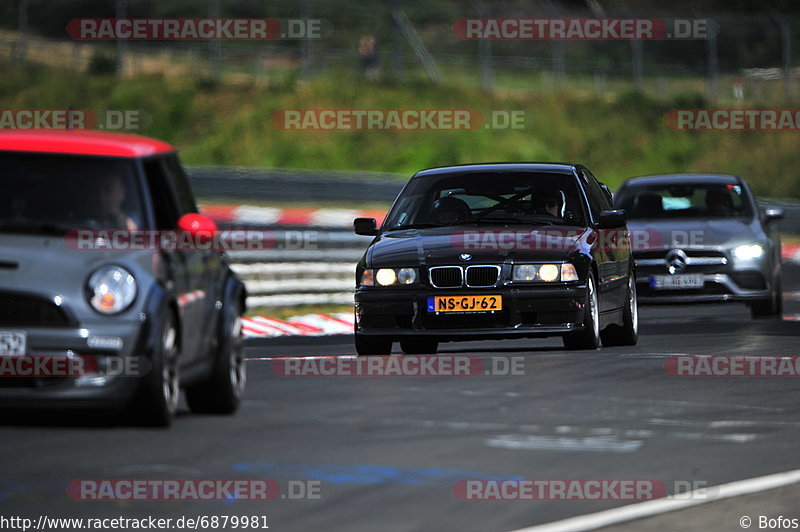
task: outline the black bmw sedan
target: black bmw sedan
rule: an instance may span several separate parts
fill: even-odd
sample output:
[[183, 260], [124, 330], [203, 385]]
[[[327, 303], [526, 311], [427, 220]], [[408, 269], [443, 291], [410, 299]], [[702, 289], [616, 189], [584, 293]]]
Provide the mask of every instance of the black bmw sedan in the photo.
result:
[[638, 315], [634, 269], [624, 212], [613, 210], [609, 191], [584, 166], [573, 164], [529, 163], [496, 163], [452, 166], [425, 170], [415, 174], [400, 192], [380, 229], [373, 218], [359, 218], [354, 221], [355, 233], [375, 237], [356, 268], [355, 339], [359, 355], [388, 355], [397, 340], [405, 354], [435, 353], [442, 341], [561, 336], [567, 349], [594, 349], [601, 345], [634, 345], [638, 336]]

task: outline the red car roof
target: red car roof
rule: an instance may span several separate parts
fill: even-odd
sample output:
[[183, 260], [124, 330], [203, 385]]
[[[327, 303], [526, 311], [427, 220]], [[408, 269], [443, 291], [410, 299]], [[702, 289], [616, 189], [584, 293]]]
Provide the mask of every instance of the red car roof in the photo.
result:
[[0, 130], [0, 151], [14, 151], [124, 157], [143, 157], [161, 153], [176, 151], [171, 145], [158, 140], [136, 135], [102, 132], [90, 130], [50, 130], [42, 129], [20, 130]]

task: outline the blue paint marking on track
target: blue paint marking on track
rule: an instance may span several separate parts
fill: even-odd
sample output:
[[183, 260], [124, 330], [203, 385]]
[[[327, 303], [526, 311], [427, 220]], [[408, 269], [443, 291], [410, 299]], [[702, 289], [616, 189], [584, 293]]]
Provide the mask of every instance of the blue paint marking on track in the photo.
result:
[[524, 477], [445, 468], [409, 468], [385, 465], [348, 465], [254, 462], [232, 464], [233, 470], [241, 472], [263, 474], [271, 477], [297, 479], [312, 479], [337, 484], [397, 484], [402, 485], [451, 486], [457, 481], [466, 479], [485, 480], [523, 480]]

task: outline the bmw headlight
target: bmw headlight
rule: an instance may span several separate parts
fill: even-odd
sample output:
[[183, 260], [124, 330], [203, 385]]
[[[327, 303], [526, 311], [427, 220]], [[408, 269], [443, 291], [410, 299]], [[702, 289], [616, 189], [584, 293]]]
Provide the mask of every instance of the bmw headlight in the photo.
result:
[[733, 249], [733, 254], [736, 259], [741, 260], [751, 260], [760, 258], [763, 255], [764, 251], [762, 246], [758, 244], [748, 244], [739, 246]]
[[408, 285], [416, 283], [418, 279], [417, 268], [381, 268], [379, 269], [367, 269], [362, 273], [361, 286], [385, 286]]
[[375, 279], [379, 285], [384, 286], [389, 286], [395, 284], [397, 280], [397, 275], [394, 269], [387, 268], [383, 268], [378, 270], [375, 276]]
[[400, 268], [397, 272], [397, 279], [400, 284], [406, 284], [406, 285], [415, 283], [417, 279], [417, 270], [414, 268]]
[[569, 263], [548, 263], [544, 264], [515, 264], [512, 271], [512, 281], [517, 282], [536, 282], [578, 281], [578, 276], [576, 270], [573, 264]]
[[136, 282], [132, 274], [124, 268], [117, 266], [105, 266], [98, 269], [90, 276], [87, 284], [88, 292], [87, 297], [92, 307], [102, 314], [111, 315], [119, 313], [128, 308], [136, 298], [137, 288]]
[[512, 281], [532, 281], [536, 280], [537, 270], [536, 265], [530, 264], [520, 264], [514, 266], [513, 270]]

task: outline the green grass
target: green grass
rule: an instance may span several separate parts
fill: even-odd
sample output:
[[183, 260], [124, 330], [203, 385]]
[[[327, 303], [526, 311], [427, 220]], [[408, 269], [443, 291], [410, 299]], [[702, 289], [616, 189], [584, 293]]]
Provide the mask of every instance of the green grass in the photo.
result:
[[[6, 74], [0, 81], [0, 108], [44, 108], [139, 109], [148, 113], [152, 121], [141, 133], [170, 141], [181, 150], [183, 162], [192, 165], [224, 165], [390, 172], [407, 176], [424, 167], [484, 161], [573, 161], [585, 164], [602, 180], [614, 187], [627, 177], [652, 173], [693, 171], [734, 173], [747, 177], [759, 195], [782, 197], [800, 196], [800, 132], [680, 132], [667, 129], [662, 120], [669, 109], [706, 107], [701, 97], [692, 92], [666, 100], [653, 98], [654, 82], [648, 80], [646, 95], [619, 92], [615, 80], [609, 80], [605, 94], [595, 94], [590, 78], [577, 78], [557, 87], [538, 72], [528, 81], [499, 73], [495, 91], [488, 93], [452, 75], [444, 85], [434, 86], [422, 80], [400, 84], [364, 82], [348, 69], [322, 74], [310, 81], [300, 81], [294, 76], [215, 84], [202, 79], [150, 76], [121, 81], [109, 76], [92, 76], [34, 66], [22, 68], [0, 63]], [[459, 131], [282, 131], [273, 126], [271, 118], [278, 109], [459, 109], [524, 111], [526, 117], [524, 129]], [[668, 82], [689, 91], [702, 87], [702, 80], [675, 79]], [[778, 107], [774, 105], [742, 104], [754, 107]], [[269, 198], [252, 198], [257, 202], [269, 202]], [[732, 106], [723, 99], [719, 107]]]

